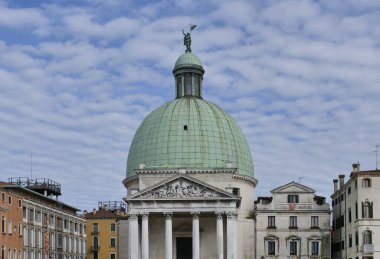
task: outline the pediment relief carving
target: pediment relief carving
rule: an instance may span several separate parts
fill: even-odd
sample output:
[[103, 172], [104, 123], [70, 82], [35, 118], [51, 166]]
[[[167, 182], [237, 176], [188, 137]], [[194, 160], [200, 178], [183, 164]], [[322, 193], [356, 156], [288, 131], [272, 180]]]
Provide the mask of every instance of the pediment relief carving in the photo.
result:
[[190, 199], [199, 198], [203, 199], [208, 198], [222, 198], [239, 199], [235, 196], [227, 192], [211, 186], [198, 180], [194, 181], [188, 177], [183, 176], [181, 177], [176, 177], [176, 178], [160, 184], [159, 185], [136, 194], [129, 199], [139, 199], [155, 199]]

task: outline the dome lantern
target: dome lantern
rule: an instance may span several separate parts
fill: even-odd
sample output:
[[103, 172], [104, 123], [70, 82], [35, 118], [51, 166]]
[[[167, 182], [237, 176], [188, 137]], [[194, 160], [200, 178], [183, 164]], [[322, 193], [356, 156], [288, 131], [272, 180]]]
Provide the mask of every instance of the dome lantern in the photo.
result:
[[202, 98], [202, 85], [203, 75], [205, 71], [200, 60], [196, 55], [192, 53], [191, 48], [191, 34], [183, 31], [184, 37], [184, 44], [186, 47], [185, 53], [180, 56], [177, 60], [174, 67], [173, 71], [172, 71], [175, 78], [176, 92], [176, 99], [184, 97], [191, 97]]

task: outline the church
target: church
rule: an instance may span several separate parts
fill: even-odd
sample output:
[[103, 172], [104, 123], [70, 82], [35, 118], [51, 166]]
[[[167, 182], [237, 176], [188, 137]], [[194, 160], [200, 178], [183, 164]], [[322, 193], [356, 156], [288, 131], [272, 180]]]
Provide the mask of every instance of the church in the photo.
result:
[[128, 259], [189, 259], [225, 259], [254, 259], [254, 189], [257, 184], [254, 174], [252, 156], [246, 139], [241, 129], [235, 120], [216, 104], [206, 101], [203, 96], [203, 78], [205, 71], [200, 60], [191, 50], [191, 39], [189, 33], [185, 34], [186, 51], [176, 61], [173, 70], [175, 84], [175, 99], [158, 107], [145, 118], [137, 130], [130, 146], [127, 163], [126, 178], [122, 181], [127, 190], [127, 195], [124, 199], [128, 205], [129, 226], [128, 231]]

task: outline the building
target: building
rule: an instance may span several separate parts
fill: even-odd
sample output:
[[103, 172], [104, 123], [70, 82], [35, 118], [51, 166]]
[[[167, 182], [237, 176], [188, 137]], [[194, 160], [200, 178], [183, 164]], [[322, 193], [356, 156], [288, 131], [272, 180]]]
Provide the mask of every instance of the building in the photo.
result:
[[254, 222], [252, 217], [254, 206], [254, 191], [257, 181], [254, 177], [253, 162], [247, 141], [241, 129], [234, 119], [217, 105], [205, 100], [203, 96], [203, 76], [205, 71], [199, 58], [191, 52], [188, 32], [185, 37], [186, 52], [177, 59], [173, 71], [175, 82], [175, 99], [164, 104], [149, 114], [140, 125], [132, 141], [128, 156], [126, 177], [123, 182], [128, 191], [125, 200], [128, 204], [129, 228], [128, 235], [129, 259], [140, 258], [170, 259], [203, 258], [254, 259]]
[[330, 213], [329, 204], [325, 202], [325, 198], [320, 196], [315, 195], [315, 190], [299, 183], [292, 182], [271, 190], [272, 197], [257, 197], [255, 214], [256, 220], [256, 242], [257, 258], [330, 258]]
[[332, 247], [332, 257], [335, 258], [369, 259], [374, 258], [380, 258], [380, 197], [377, 192], [380, 187], [380, 170], [361, 171], [359, 163], [353, 164], [353, 169], [347, 182], [345, 182], [345, 175], [341, 174], [338, 179], [334, 179], [334, 192], [331, 196], [332, 200], [333, 214]]
[[0, 181], [0, 191], [1, 195], [0, 204], [0, 211], [1, 227], [0, 231], [1, 259], [6, 258], [22, 258], [23, 248], [22, 228], [23, 220], [23, 207], [22, 197], [9, 191], [3, 187]]
[[[90, 259], [120, 259], [119, 253], [119, 248], [125, 247], [127, 243], [127, 239], [119, 238], [119, 229], [120, 225], [127, 225], [119, 222], [121, 221], [126, 222], [125, 205], [123, 202], [110, 201], [108, 202], [99, 202], [99, 209], [95, 209], [91, 212], [85, 212], [84, 216], [87, 222], [87, 258]], [[122, 235], [126, 235], [123, 232]]]
[[26, 178], [10, 178], [8, 183], [1, 182], [2, 188], [15, 195], [22, 198], [22, 230], [20, 230], [23, 240], [23, 257], [17, 258], [42, 259], [47, 255], [51, 258], [58, 259], [83, 259], [85, 256], [85, 244], [86, 236], [85, 231], [86, 225], [84, 219], [77, 215], [77, 209], [58, 200], [58, 196], [61, 195], [61, 185], [49, 179], [41, 178], [36, 179]]

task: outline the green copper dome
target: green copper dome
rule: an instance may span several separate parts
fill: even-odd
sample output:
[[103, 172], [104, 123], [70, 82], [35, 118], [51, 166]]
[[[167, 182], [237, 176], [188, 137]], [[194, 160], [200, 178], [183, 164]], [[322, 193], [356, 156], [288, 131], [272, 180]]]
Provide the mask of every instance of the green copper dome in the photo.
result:
[[139, 168], [141, 164], [145, 164], [145, 169], [173, 169], [177, 168], [200, 169], [207, 169], [232, 167], [237, 169], [238, 174], [254, 177], [253, 164], [251, 154], [245, 137], [241, 129], [233, 118], [216, 105], [202, 99], [202, 86], [204, 70], [200, 59], [192, 53], [189, 44], [185, 53], [178, 58], [173, 69], [173, 74], [175, 79], [176, 99], [161, 106], [149, 114], [140, 125], [132, 141], [127, 162], [127, 177], [134, 176], [134, 170]]
[[182, 97], [162, 105], [147, 116], [139, 127], [133, 139], [129, 152], [127, 164], [127, 178], [134, 175], [134, 169], [138, 169], [140, 164], [145, 164], [145, 168], [193, 168], [202, 169], [221, 168], [226, 167], [226, 163], [232, 163], [232, 167], [237, 168], [239, 174], [253, 177], [253, 164], [251, 154], [245, 137], [241, 129], [233, 118], [216, 105], [200, 98], [190, 97]]
[[179, 69], [184, 68], [198, 68], [202, 70], [203, 70], [202, 64], [200, 60], [196, 55], [191, 52], [186, 52], [180, 56], [177, 60], [174, 67], [173, 72]]

